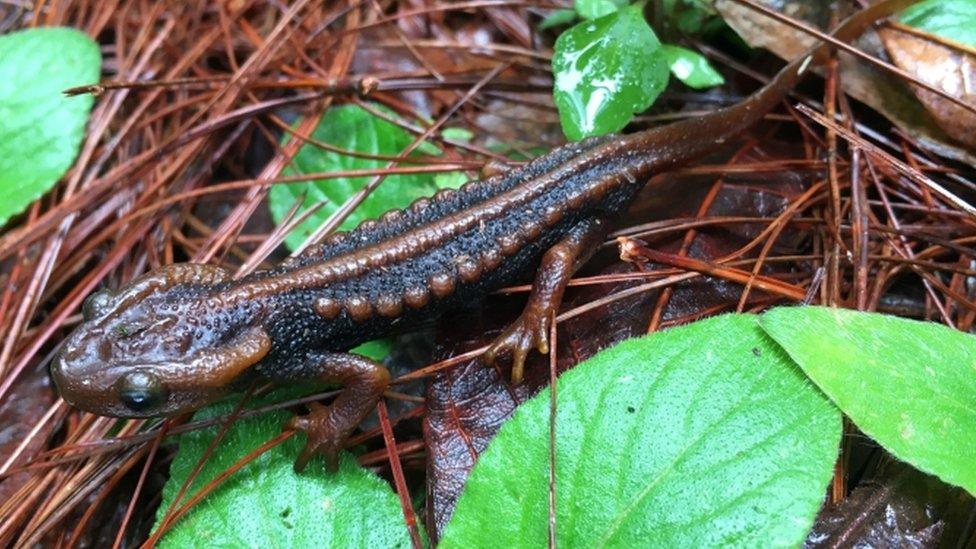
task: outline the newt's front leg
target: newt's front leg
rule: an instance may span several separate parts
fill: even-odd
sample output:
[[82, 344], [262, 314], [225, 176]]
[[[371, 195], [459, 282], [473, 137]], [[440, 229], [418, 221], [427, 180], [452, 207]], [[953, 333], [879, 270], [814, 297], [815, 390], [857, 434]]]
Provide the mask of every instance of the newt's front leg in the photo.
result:
[[343, 390], [330, 406], [314, 403], [309, 404], [310, 414], [293, 417], [287, 424], [287, 428], [303, 431], [309, 436], [307, 443], [294, 464], [296, 472], [303, 470], [313, 455], [322, 454], [326, 459], [326, 464], [330, 471], [337, 470], [339, 452], [352, 431], [372, 409], [389, 385], [390, 375], [384, 366], [367, 358], [355, 354], [313, 352], [308, 355], [307, 378], [344, 386]]
[[485, 353], [486, 362], [493, 363], [497, 357], [506, 352], [512, 352], [512, 383], [521, 382], [527, 353], [534, 347], [543, 355], [549, 352], [548, 336], [551, 318], [560, 306], [564, 292], [572, 276], [590, 257], [605, 237], [608, 229], [608, 223], [602, 218], [592, 218], [581, 221], [567, 235], [544, 254], [535, 278], [528, 302], [520, 317], [507, 328], [492, 344]]

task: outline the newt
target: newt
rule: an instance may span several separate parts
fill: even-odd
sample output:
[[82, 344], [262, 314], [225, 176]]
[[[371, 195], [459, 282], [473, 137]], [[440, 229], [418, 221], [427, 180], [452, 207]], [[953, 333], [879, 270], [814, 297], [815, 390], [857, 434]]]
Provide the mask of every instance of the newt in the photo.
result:
[[[405, 209], [391, 211], [350, 231], [335, 234], [281, 265], [236, 279], [218, 265], [174, 263], [140, 277], [116, 291], [99, 290], [83, 303], [83, 322], [67, 337], [50, 370], [62, 399], [81, 410], [114, 417], [160, 417], [191, 411], [259, 379], [292, 382], [316, 380], [344, 387], [331, 405], [311, 404], [307, 415], [295, 416], [285, 427], [306, 432], [307, 443], [295, 462], [296, 471], [304, 468], [314, 454], [323, 454], [332, 470], [345, 440], [388, 388], [391, 376], [380, 363], [348, 352], [353, 346], [475, 300], [536, 273], [525, 311], [488, 347], [487, 362], [511, 354], [513, 383], [521, 378], [524, 360], [532, 348], [547, 354], [549, 325], [572, 275], [605, 239], [610, 221], [626, 207], [651, 175], [697, 159], [754, 124], [786, 97], [811, 64], [825, 60], [830, 49], [822, 43], [783, 68], [767, 85], [737, 104], [702, 116], [631, 134], [591, 138], [559, 147], [523, 166], [415, 201]], [[860, 11], [836, 28], [834, 37], [846, 41], [856, 36], [871, 22], [913, 2], [889, 0]]]

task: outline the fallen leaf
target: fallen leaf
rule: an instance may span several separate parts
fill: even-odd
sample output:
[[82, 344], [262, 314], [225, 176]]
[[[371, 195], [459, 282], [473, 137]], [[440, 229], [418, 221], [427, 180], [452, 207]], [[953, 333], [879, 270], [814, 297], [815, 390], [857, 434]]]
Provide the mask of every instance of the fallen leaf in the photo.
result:
[[[937, 154], [976, 166], [976, 156], [953, 140], [936, 122], [911, 91], [900, 79], [875, 66], [841, 53], [840, 58], [841, 83], [845, 92], [878, 112], [917, 141], [919, 145]], [[730, 0], [717, 0], [715, 6], [724, 19], [750, 46], [766, 48], [785, 60], [793, 60], [815, 43], [816, 39], [803, 32]], [[795, 18], [822, 28], [828, 17], [829, 3], [786, 2], [769, 0], [757, 0], [757, 2]], [[852, 45], [874, 57], [883, 57], [883, 47], [877, 34], [869, 31]]]
[[[35, 421], [43, 416], [54, 402], [55, 398], [46, 367], [39, 367], [23, 375], [11, 388], [11, 394], [0, 403], [0, 455], [3, 462], [19, 447], [35, 425]], [[40, 432], [36, 433], [20, 456], [11, 466], [16, 467], [24, 465], [38, 452], [43, 449], [55, 425], [53, 422], [47, 422]], [[28, 473], [20, 473], [0, 481], [0, 501], [8, 501], [32, 476]]]
[[842, 502], [825, 507], [818, 516], [804, 546], [808, 548], [833, 547], [937, 547], [941, 544], [948, 547], [964, 544], [965, 526], [968, 512], [974, 502], [963, 490], [949, 486], [904, 464], [889, 462], [879, 473], [877, 477], [860, 485]]
[[[921, 81], [938, 88], [972, 105], [976, 105], [976, 57], [969, 53], [893, 28], [879, 30], [881, 39], [890, 57], [895, 64]], [[919, 100], [948, 135], [970, 148], [976, 149], [976, 114], [932, 92], [918, 86], [912, 86], [913, 91]]]

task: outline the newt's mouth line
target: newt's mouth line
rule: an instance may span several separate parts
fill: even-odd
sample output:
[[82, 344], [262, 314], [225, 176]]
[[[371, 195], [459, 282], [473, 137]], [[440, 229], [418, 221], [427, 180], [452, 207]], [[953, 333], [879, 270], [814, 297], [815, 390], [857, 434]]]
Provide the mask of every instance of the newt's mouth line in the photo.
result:
[[111, 363], [106, 365], [104, 371], [110, 373], [119, 370], [125, 370], [125, 373], [135, 370], [142, 369], [148, 369], [157, 372], [161, 369], [174, 368], [190, 366], [193, 362], [192, 358], [178, 361], [152, 362], [141, 361], [139, 362]]

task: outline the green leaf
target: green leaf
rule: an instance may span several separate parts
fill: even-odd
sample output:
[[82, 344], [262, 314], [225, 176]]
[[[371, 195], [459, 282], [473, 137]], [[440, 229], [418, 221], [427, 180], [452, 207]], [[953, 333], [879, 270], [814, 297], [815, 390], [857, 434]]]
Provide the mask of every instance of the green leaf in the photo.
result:
[[548, 153], [550, 149], [536, 145], [535, 146], [524, 143], [510, 143], [500, 144], [489, 146], [490, 150], [507, 157], [509, 160], [519, 162], [527, 162], [533, 159]]
[[381, 361], [388, 356], [393, 344], [393, 339], [385, 338], [387, 339], [381, 339], [369, 341], [358, 346], [349, 352], [361, 355], [377, 361]]
[[627, 5], [627, 0], [574, 0], [574, 6], [575, 10], [582, 19], [589, 20], [596, 19], [614, 13], [619, 9]]
[[724, 83], [724, 79], [720, 73], [715, 70], [704, 56], [690, 49], [674, 45], [664, 44], [659, 48], [670, 68], [671, 73], [682, 82], [692, 88], [701, 89], [720, 85]]
[[441, 131], [441, 135], [444, 139], [461, 142], [467, 142], [472, 140], [475, 134], [469, 129], [461, 127], [448, 127], [450, 128], [445, 128]]
[[644, 111], [650, 106], [667, 84], [668, 76], [668, 65], [658, 51], [660, 43], [644, 19], [639, 7], [632, 6], [595, 20], [581, 22], [561, 34], [556, 42], [552, 65], [555, 77], [554, 96], [564, 133], [572, 140], [619, 131], [631, 120], [634, 114]]
[[721, 23], [721, 18], [717, 16], [709, 0], [663, 0], [663, 6], [664, 12], [669, 21], [684, 34], [695, 35], [701, 33], [711, 21], [716, 20]]
[[805, 372], [859, 428], [900, 459], [976, 494], [976, 337], [931, 322], [920, 322], [884, 315], [820, 307], [777, 308], [763, 315], [760, 326], [786, 350]]
[[556, 9], [547, 15], [540, 23], [538, 27], [539, 30], [546, 30], [555, 27], [566, 25], [571, 23], [576, 19], [577, 15], [576, 11], [571, 9]]
[[62, 93], [65, 89], [98, 82], [100, 72], [101, 57], [98, 45], [82, 32], [69, 28], [49, 27], [14, 32], [0, 37], [0, 226], [51, 189], [73, 164], [85, 133], [85, 126], [95, 98], [89, 93], [69, 98]]
[[976, 46], [976, 0], [926, 0], [909, 7], [901, 13], [900, 18], [902, 23], [918, 28], [932, 34], [936, 34], [961, 43]]
[[[840, 414], [758, 327], [756, 316], [727, 315], [625, 342], [604, 351], [559, 378], [556, 450], [557, 545], [563, 547], [630, 547], [795, 546], [802, 542], [825, 495], [841, 435]], [[544, 391], [521, 406], [494, 438], [472, 472], [439, 547], [545, 547], [547, 531], [549, 391]]]
[[461, 171], [448, 172], [438, 173], [434, 175], [434, 182], [437, 188], [440, 189], [449, 188], [456, 189], [462, 186], [469, 181], [468, 175]]
[[[198, 547], [411, 547], [398, 498], [384, 481], [358, 466], [348, 454], [344, 455], [338, 473], [330, 474], [315, 460], [303, 474], [293, 473], [293, 462], [304, 442], [304, 436], [296, 436], [265, 453], [231, 476], [179, 521], [162, 539], [161, 547], [173, 548]], [[278, 411], [238, 421], [229, 431], [191, 486], [183, 501], [246, 454], [280, 433], [289, 413]], [[217, 432], [217, 427], [180, 434], [178, 452], [171, 466], [170, 477], [164, 487], [155, 528]], [[198, 412], [194, 418], [199, 419], [229, 413], [233, 408], [233, 403], [221, 403]]]
[[[372, 114], [356, 105], [345, 105], [328, 109], [311, 136], [315, 139], [348, 150], [377, 155], [398, 155], [413, 142], [413, 137], [401, 128]], [[305, 239], [349, 198], [364, 187], [373, 177], [342, 178], [314, 180], [306, 183], [274, 185], [269, 193], [269, 208], [275, 222], [280, 223], [301, 194], [306, 194], [302, 210], [323, 201], [324, 205], [290, 233], [284, 241], [290, 249], [297, 249]], [[439, 189], [433, 174], [390, 175], [356, 208], [340, 227], [343, 231], [353, 228], [364, 220], [377, 218], [388, 210], [404, 207], [417, 198], [431, 195]], [[321, 149], [312, 144], [304, 144], [284, 173], [290, 175], [381, 168], [387, 165], [388, 161], [350, 156]], [[439, 150], [431, 145], [428, 153], [438, 154]]]

